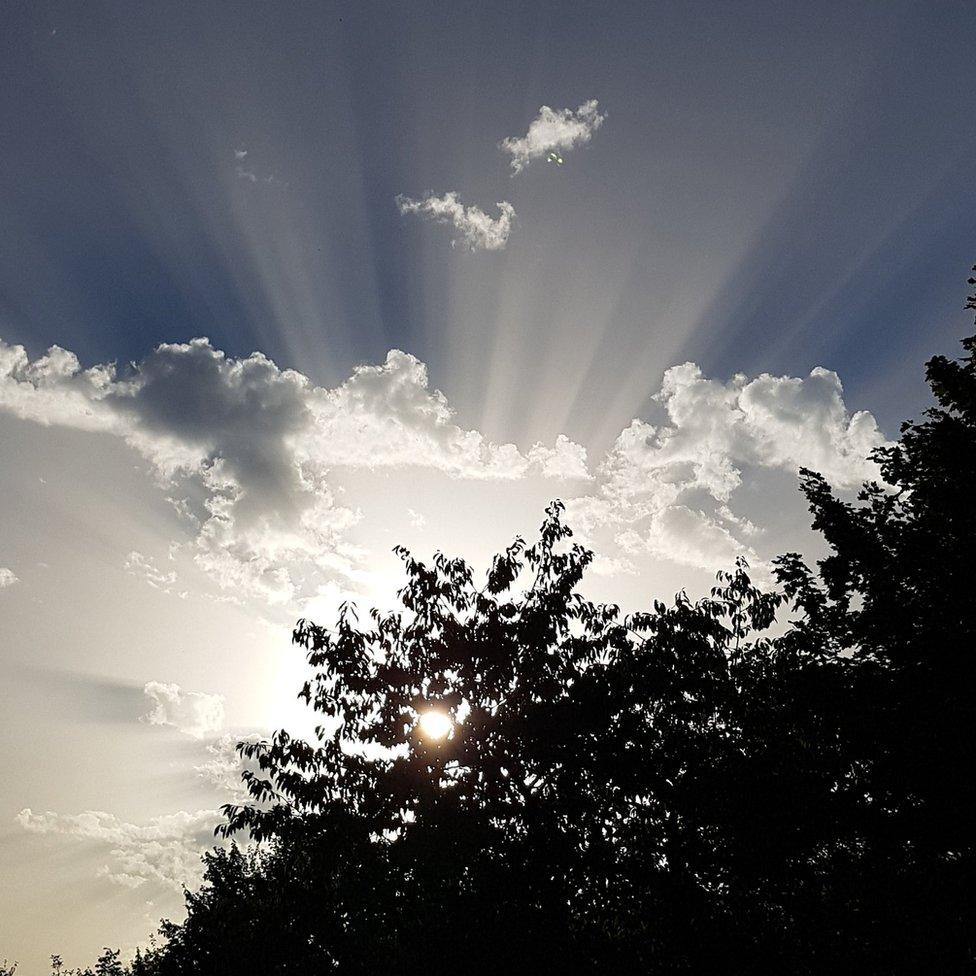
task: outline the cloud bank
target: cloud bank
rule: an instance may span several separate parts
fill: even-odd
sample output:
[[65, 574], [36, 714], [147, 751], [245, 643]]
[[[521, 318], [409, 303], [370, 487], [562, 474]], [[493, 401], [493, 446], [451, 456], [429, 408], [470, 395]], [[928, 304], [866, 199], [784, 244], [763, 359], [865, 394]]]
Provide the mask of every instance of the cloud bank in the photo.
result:
[[[22, 347], [0, 343], [0, 409], [25, 420], [119, 436], [146, 458], [195, 535], [192, 550], [196, 564], [236, 597], [254, 597], [281, 605], [295, 598], [299, 577], [348, 572], [356, 557], [345, 536], [361, 517], [359, 510], [339, 503], [336, 479], [343, 470], [421, 468], [459, 479], [516, 480], [532, 475], [558, 480], [588, 478], [585, 450], [562, 436], [550, 447], [539, 443], [523, 454], [514, 444], [497, 444], [457, 424], [446, 397], [430, 387], [426, 366], [410, 354], [391, 349], [383, 364], [358, 367], [347, 381], [332, 390], [314, 386], [302, 373], [280, 369], [260, 352], [241, 359], [228, 358], [205, 339], [159, 346], [140, 363], [120, 372], [110, 363], [83, 370], [75, 355], [56, 346], [32, 363]], [[133, 551], [125, 566], [158, 588], [170, 588], [176, 581], [149, 559]]]
[[516, 214], [512, 205], [504, 201], [497, 203], [500, 215], [494, 219], [475, 205], [463, 206], [456, 191], [450, 191], [439, 197], [429, 194], [420, 200], [401, 195], [396, 196], [396, 203], [401, 215], [416, 214], [433, 222], [452, 225], [457, 232], [452, 247], [460, 243], [471, 251], [496, 251], [504, 249], [510, 235]]
[[36, 813], [26, 807], [15, 817], [21, 827], [34, 834], [55, 835], [109, 848], [111, 861], [100, 869], [99, 873], [118, 885], [134, 889], [150, 882], [178, 891], [184, 883], [192, 888], [202, 881], [201, 852], [213, 845], [213, 830], [223, 819], [217, 811], [180, 812], [154, 818], [146, 825], [135, 825], [103, 811], [88, 811], [73, 816], [50, 812]]
[[[885, 441], [869, 412], [848, 413], [837, 373], [818, 367], [805, 377], [737, 375], [725, 383], [705, 377], [693, 362], [669, 368], [654, 400], [667, 419], [658, 426], [637, 418], [621, 433], [593, 477], [583, 447], [561, 434], [551, 446], [537, 444], [523, 454], [514, 444], [498, 444], [457, 424], [447, 399], [430, 385], [426, 365], [403, 351], [391, 350], [382, 364], [359, 366], [345, 382], [332, 389], [317, 387], [295, 370], [282, 370], [259, 352], [238, 360], [226, 356], [203, 338], [161, 346], [123, 374], [105, 363], [83, 370], [73, 354], [57, 347], [31, 363], [22, 347], [0, 343], [0, 409], [34, 422], [105, 432], [122, 438], [147, 459], [196, 534], [191, 548], [197, 565], [235, 595], [284, 604], [297, 596], [299, 579], [351, 577], [359, 557], [347, 536], [363, 513], [339, 501], [343, 471], [424, 469], [459, 479], [513, 481], [533, 476], [551, 479], [554, 493], [567, 497], [572, 524], [586, 534], [600, 527], [612, 529], [620, 553], [606, 552], [607, 565], [629, 566], [638, 552], [713, 571], [740, 555], [756, 560], [759, 530], [734, 509], [739, 488], [766, 472], [815, 468], [841, 489], [879, 475], [868, 454]], [[174, 578], [137, 553], [131, 553], [126, 567], [161, 589], [174, 586]]]
[[514, 176], [523, 171], [532, 161], [546, 156], [553, 151], [565, 152], [588, 142], [604, 121], [607, 115], [599, 113], [597, 100], [591, 100], [581, 104], [575, 111], [571, 109], [555, 110], [545, 105], [540, 108], [539, 115], [531, 122], [526, 135], [518, 138], [508, 137], [501, 141], [499, 148], [511, 155], [511, 166]]

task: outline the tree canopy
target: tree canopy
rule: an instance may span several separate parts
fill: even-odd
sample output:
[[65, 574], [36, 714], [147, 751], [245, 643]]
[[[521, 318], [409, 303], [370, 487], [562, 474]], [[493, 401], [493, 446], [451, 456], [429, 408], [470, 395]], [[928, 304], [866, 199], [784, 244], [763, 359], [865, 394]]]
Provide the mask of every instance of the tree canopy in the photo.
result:
[[[250, 802], [225, 808], [224, 836], [258, 841], [257, 846], [217, 848], [207, 854], [205, 884], [186, 895], [187, 920], [163, 925], [163, 944], [137, 959], [133, 974], [552, 972], [687, 973], [976, 972], [974, 720], [976, 716], [976, 605], [973, 594], [973, 541], [976, 537], [976, 337], [964, 340], [964, 359], [930, 359], [926, 372], [937, 404], [917, 423], [904, 423], [898, 443], [876, 452], [881, 478], [845, 501], [816, 472], [801, 471], [801, 486], [829, 554], [813, 569], [795, 552], [776, 560], [776, 590], [758, 589], [741, 560], [701, 601], [683, 595], [634, 615], [584, 599], [578, 588], [593, 554], [574, 542], [560, 503], [553, 503], [532, 546], [517, 538], [480, 582], [465, 561], [439, 554], [426, 563], [399, 549], [406, 575], [399, 611], [360, 618], [348, 604], [332, 629], [302, 620], [293, 632], [313, 671], [301, 694], [322, 720], [311, 743], [280, 731], [269, 741], [239, 745], [257, 771], [244, 774]], [[450, 718], [445, 737], [425, 735], [422, 717], [431, 711]]]

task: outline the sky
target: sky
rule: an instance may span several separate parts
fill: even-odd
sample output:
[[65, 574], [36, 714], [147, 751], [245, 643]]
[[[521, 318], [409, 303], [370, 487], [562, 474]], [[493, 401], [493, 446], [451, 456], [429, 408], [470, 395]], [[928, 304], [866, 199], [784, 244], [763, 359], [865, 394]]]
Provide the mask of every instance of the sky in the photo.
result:
[[329, 624], [340, 601], [390, 607], [402, 577], [392, 546], [465, 555], [479, 571], [518, 533], [532, 535], [549, 500], [562, 497], [578, 536], [599, 554], [583, 590], [632, 609], [684, 589], [697, 596], [741, 554], [766, 586], [773, 556], [789, 549], [819, 555], [796, 484], [799, 466], [816, 467], [844, 493], [877, 474], [867, 456], [928, 404], [922, 362], [966, 335], [965, 280], [976, 257], [976, 72], [971, 45], [976, 9], [966, 2], [348, 3], [0, 2], [0, 783], [0, 959], [20, 960], [19, 975], [39, 976], [52, 952], [74, 965], [90, 962], [103, 945], [143, 945], [162, 916], [175, 917], [239, 773], [232, 743], [283, 726], [303, 732], [312, 723], [294, 698], [305, 672], [289, 631], [299, 615]]

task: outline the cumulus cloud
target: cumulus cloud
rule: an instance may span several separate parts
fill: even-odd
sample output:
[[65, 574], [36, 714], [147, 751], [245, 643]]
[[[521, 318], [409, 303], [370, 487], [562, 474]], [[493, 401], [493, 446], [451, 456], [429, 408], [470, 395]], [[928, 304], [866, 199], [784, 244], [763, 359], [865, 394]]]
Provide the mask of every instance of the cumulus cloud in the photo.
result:
[[516, 215], [513, 206], [506, 201], [498, 202], [499, 216], [494, 219], [475, 205], [463, 206], [456, 191], [450, 191], [439, 197], [430, 193], [420, 200], [401, 195], [396, 196], [396, 202], [401, 215], [417, 214], [434, 222], [453, 225], [458, 234], [451, 246], [456, 246], [459, 242], [472, 251], [484, 250], [495, 251], [505, 249]]
[[553, 449], [537, 443], [528, 453], [527, 457], [530, 462], [537, 464], [545, 477], [563, 480], [572, 480], [576, 479], [587, 480], [591, 478], [587, 465], [587, 454], [585, 448], [571, 440], [561, 433], [557, 438]]
[[688, 363], [668, 369], [655, 399], [665, 410], [669, 422], [659, 427], [636, 419], [621, 433], [601, 467], [597, 492], [568, 502], [573, 523], [585, 534], [602, 525], [617, 528], [617, 543], [628, 553], [643, 551], [687, 565], [712, 570], [729, 565], [738, 554], [754, 562], [758, 557], [752, 542], [761, 530], [732, 509], [731, 502], [748, 469], [751, 478], [763, 470], [797, 471], [802, 466], [820, 471], [838, 488], [849, 489], [880, 474], [868, 454], [886, 442], [871, 415], [863, 411], [850, 414], [844, 402], [842, 385], [836, 373], [817, 366], [806, 378], [762, 375], [752, 380], [739, 374], [727, 383], [705, 378], [697, 365]]
[[454, 421], [453, 412], [442, 392], [431, 390], [426, 366], [412, 355], [393, 349], [382, 366], [359, 366], [347, 382], [309, 402], [314, 419], [309, 449], [326, 465], [370, 468], [416, 466], [435, 469], [456, 477], [487, 479], [517, 479], [536, 469], [546, 477], [585, 477], [585, 449], [561, 435], [551, 449], [538, 443], [524, 456], [514, 444], [496, 444], [487, 440], [479, 431], [460, 428]]
[[183, 733], [198, 739], [217, 734], [223, 726], [224, 716], [224, 700], [222, 696], [197, 692], [185, 692], [176, 684], [151, 681], [144, 686], [144, 694], [151, 708], [142, 719], [152, 725], [173, 727]]
[[0, 339], [0, 409], [17, 417], [46, 425], [62, 425], [85, 430], [104, 430], [119, 429], [118, 422], [111, 412], [103, 407], [101, 401], [115, 386], [115, 369], [113, 365], [104, 365], [82, 370], [76, 355], [55, 345], [44, 355], [31, 363], [23, 346], [9, 345]]
[[590, 100], [582, 104], [575, 110], [569, 109], [555, 110], [545, 105], [540, 108], [539, 114], [531, 123], [525, 136], [505, 138], [498, 146], [512, 156], [511, 165], [514, 175], [518, 174], [535, 159], [541, 158], [554, 151], [564, 152], [588, 142], [607, 117], [599, 113], [597, 100]]
[[[238, 359], [227, 357], [203, 338], [184, 343], [160, 345], [140, 363], [120, 373], [111, 364], [82, 369], [75, 355], [55, 347], [32, 363], [22, 347], [0, 343], [0, 410], [34, 422], [101, 431], [121, 437], [150, 462], [158, 478], [173, 492], [195, 535], [192, 550], [196, 564], [234, 594], [282, 604], [296, 598], [297, 578], [344, 571], [358, 557], [345, 538], [362, 514], [339, 503], [335, 471], [416, 466], [458, 478], [519, 479], [532, 473], [553, 479], [586, 477], [585, 451], [564, 437], [552, 447], [537, 445], [524, 455], [515, 445], [490, 443], [479, 431], [460, 427], [444, 395], [430, 387], [426, 366], [413, 356], [392, 349], [383, 364], [358, 367], [346, 382], [330, 390], [314, 386], [302, 373], [280, 369], [260, 352]], [[135, 552], [129, 556], [128, 569], [160, 587], [171, 585], [170, 574]]]
[[[0, 343], [0, 409], [27, 420], [104, 432], [123, 438], [147, 459], [178, 503], [195, 538], [188, 548], [198, 566], [236, 596], [283, 603], [314, 593], [324, 578], [357, 579], [363, 554], [349, 543], [349, 532], [362, 517], [359, 510], [341, 503], [341, 480], [351, 470], [419, 468], [463, 479], [511, 480], [540, 475], [570, 489], [552, 491], [567, 497], [571, 522], [584, 536], [600, 527], [610, 529], [626, 552], [643, 551], [689, 565], [712, 569], [727, 565], [737, 553], [754, 559], [760, 531], [737, 510], [736, 495], [745, 478], [753, 484], [758, 473], [813, 467], [842, 489], [878, 475], [867, 455], [885, 441], [869, 412], [848, 412], [837, 373], [818, 367], [807, 376], [736, 376], [724, 383], [707, 377], [691, 362], [668, 369], [654, 400], [665, 422], [633, 421], [619, 436], [593, 481], [583, 447], [560, 435], [552, 446], [538, 444], [525, 452], [459, 425], [445, 396], [431, 387], [425, 364], [403, 351], [391, 350], [382, 364], [359, 366], [345, 382], [331, 389], [317, 387], [295, 370], [282, 370], [260, 353], [237, 359], [227, 357], [203, 338], [186, 343], [161, 345], [141, 362], [119, 373], [111, 364], [82, 369], [75, 355], [57, 347], [31, 363], [22, 347]], [[161, 589], [176, 581], [147, 557], [133, 551], [126, 567]], [[573, 499], [574, 482], [591, 480], [588, 493]]]
[[0, 567], [0, 590], [14, 585], [19, 582], [19, 578], [8, 568], [4, 567]]
[[191, 888], [202, 881], [201, 852], [213, 844], [213, 830], [223, 819], [217, 811], [180, 812], [154, 818], [145, 826], [128, 823], [109, 813], [97, 811], [68, 815], [51, 812], [37, 813], [26, 807], [15, 817], [21, 827], [31, 833], [64, 837], [109, 849], [111, 863], [102, 866], [98, 873], [123, 886], [133, 888], [151, 882], [179, 891], [184, 883]]

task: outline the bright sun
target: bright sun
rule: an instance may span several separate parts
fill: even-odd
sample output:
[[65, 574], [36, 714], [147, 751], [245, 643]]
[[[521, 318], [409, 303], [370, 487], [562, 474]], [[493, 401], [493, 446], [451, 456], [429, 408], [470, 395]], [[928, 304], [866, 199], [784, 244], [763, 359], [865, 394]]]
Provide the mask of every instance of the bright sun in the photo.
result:
[[444, 739], [450, 732], [453, 726], [451, 718], [443, 712], [436, 710], [428, 710], [420, 715], [419, 720], [420, 729], [427, 738], [434, 740]]

